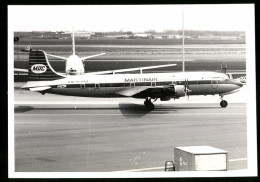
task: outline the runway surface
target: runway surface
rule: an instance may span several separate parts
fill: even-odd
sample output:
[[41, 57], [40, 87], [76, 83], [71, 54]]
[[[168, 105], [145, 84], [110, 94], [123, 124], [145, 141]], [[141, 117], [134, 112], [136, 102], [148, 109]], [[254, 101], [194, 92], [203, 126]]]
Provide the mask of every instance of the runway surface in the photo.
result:
[[174, 147], [181, 146], [207, 145], [229, 151], [229, 170], [247, 169], [247, 119], [245, 98], [238, 96], [246, 90], [229, 97], [229, 104], [227, 108], [220, 108], [219, 99], [212, 96], [194, 98], [190, 97], [190, 102], [183, 100], [167, 102], [155, 102], [155, 111], [145, 111], [142, 100], [130, 99], [96, 99], [47, 95], [42, 96], [39, 94], [15, 89], [14, 99], [15, 149], [15, 172], [99, 172], [122, 171], [164, 171], [164, 163], [168, 160], [174, 160], [173, 151]]

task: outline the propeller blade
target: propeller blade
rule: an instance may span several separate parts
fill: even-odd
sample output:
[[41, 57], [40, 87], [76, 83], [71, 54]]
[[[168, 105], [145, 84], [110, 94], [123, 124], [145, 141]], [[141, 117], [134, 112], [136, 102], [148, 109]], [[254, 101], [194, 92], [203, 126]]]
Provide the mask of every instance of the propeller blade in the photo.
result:
[[189, 102], [189, 90], [190, 92], [189, 88], [188, 79], [185, 79], [185, 96], [188, 100]]

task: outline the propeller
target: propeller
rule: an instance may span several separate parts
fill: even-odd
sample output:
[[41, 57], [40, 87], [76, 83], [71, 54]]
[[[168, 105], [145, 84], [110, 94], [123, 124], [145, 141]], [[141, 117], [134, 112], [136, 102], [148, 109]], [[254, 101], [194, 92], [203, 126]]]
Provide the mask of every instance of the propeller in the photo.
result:
[[189, 88], [188, 79], [185, 79], [184, 85], [185, 97], [188, 98], [188, 102], [189, 100], [189, 92], [192, 90], [189, 90]]

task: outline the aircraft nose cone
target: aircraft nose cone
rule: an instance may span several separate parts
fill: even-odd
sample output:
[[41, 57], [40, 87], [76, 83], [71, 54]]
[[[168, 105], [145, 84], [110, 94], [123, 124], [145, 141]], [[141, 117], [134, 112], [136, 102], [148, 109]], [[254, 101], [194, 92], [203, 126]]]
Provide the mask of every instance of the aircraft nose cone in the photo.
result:
[[235, 82], [235, 86], [236, 85], [240, 87], [242, 87], [244, 85], [240, 82]]

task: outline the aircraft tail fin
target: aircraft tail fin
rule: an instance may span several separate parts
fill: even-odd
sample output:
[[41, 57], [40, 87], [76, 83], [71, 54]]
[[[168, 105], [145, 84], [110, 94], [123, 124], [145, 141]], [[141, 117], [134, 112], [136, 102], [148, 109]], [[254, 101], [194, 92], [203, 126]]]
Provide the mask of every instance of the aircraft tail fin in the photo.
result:
[[28, 72], [28, 77], [27, 81], [48, 81], [60, 79], [66, 77], [60, 73], [58, 73], [53, 69], [49, 63], [48, 59], [45, 52], [40, 50], [32, 50], [29, 55]]
[[72, 30], [72, 51], [73, 53], [71, 54], [75, 55], [75, 41], [74, 30]]

